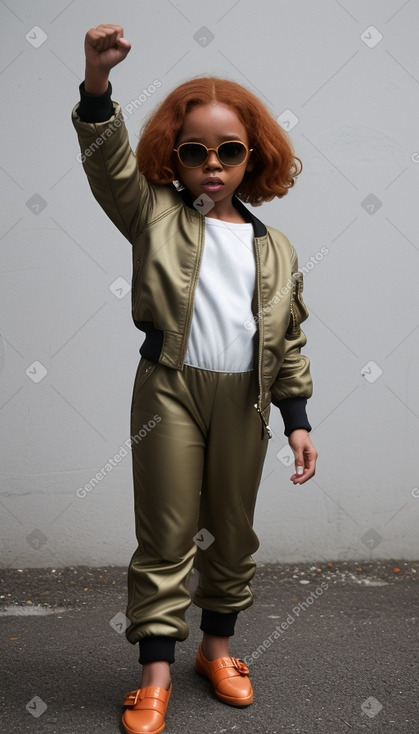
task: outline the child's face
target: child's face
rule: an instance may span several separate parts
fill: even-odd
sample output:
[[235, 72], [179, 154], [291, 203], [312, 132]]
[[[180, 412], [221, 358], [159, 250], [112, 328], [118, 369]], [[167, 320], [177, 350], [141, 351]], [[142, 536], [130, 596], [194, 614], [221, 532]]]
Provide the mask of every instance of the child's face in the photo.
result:
[[[248, 147], [249, 143], [246, 129], [233, 109], [223, 104], [216, 102], [211, 104], [195, 106], [185, 116], [184, 121], [176, 142], [176, 147], [185, 142], [200, 142], [209, 148], [216, 147], [223, 141], [240, 140]], [[200, 166], [196, 168], [189, 168], [185, 166], [177, 159], [177, 167], [178, 177], [195, 199], [205, 193], [214, 201], [215, 205], [214, 209], [224, 209], [231, 205], [232, 196], [242, 180], [246, 170], [251, 170], [252, 166], [249, 162], [248, 156], [242, 164], [233, 167], [222, 165], [215, 151], [211, 151], [206, 161]]]

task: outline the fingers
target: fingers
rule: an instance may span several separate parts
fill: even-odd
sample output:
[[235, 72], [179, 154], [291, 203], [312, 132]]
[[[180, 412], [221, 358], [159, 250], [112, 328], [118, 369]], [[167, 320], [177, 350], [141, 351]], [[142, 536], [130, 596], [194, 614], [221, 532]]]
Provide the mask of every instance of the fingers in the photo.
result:
[[103, 24], [89, 30], [86, 35], [86, 41], [98, 52], [106, 51], [107, 50], [118, 45], [129, 50], [130, 46], [129, 41], [123, 37], [123, 29], [121, 25], [107, 24]]
[[90, 71], [93, 71], [93, 77], [99, 72], [104, 75], [108, 75], [111, 69], [125, 59], [131, 48], [130, 42], [124, 38], [122, 26], [111, 24], [103, 24], [91, 29], [86, 33], [85, 42], [86, 70], [86, 76], [90, 81]]
[[295, 459], [295, 474], [291, 477], [298, 479], [304, 474], [305, 468], [305, 462], [303, 448], [302, 446], [297, 449], [294, 449]]
[[304, 454], [304, 458], [301, 460], [296, 460], [296, 473], [291, 476], [290, 480], [295, 484], [302, 484], [304, 483], [314, 476], [316, 467], [317, 453], [313, 454], [311, 453], [309, 454]]
[[123, 27], [119, 25], [113, 24], [101, 24], [95, 28], [90, 29], [89, 33], [104, 35], [111, 35], [115, 34], [120, 37], [123, 37]]
[[314, 476], [316, 468], [316, 462], [319, 455], [308, 437], [307, 440], [300, 443], [293, 448], [295, 455], [295, 472], [289, 479], [295, 484], [302, 484], [304, 483]]

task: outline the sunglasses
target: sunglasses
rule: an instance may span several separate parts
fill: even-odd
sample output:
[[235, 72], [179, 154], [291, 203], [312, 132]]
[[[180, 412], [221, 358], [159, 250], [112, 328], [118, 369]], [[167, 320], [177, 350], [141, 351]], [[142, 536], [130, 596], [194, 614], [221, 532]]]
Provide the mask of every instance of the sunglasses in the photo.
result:
[[185, 167], [192, 168], [198, 167], [204, 164], [207, 160], [211, 151], [215, 152], [221, 164], [228, 167], [238, 166], [244, 163], [253, 148], [249, 149], [244, 143], [240, 141], [233, 140], [223, 142], [215, 148], [209, 148], [202, 143], [194, 142], [186, 142], [173, 149], [177, 154], [180, 161]]

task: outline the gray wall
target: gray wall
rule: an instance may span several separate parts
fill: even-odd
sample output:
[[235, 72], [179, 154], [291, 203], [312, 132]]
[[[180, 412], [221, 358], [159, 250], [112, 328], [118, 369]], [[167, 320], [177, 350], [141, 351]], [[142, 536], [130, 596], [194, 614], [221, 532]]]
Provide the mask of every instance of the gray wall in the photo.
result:
[[[189, 77], [208, 72], [234, 79], [256, 92], [288, 129], [305, 171], [287, 197], [254, 210], [269, 224], [285, 232], [297, 249], [301, 268], [305, 269], [305, 299], [311, 314], [304, 326], [316, 389], [309, 405], [313, 440], [320, 454], [316, 477], [301, 487], [290, 484], [289, 453], [279, 412], [273, 408], [271, 440], [258, 499], [255, 527], [262, 543], [255, 560], [288, 562], [363, 559], [418, 558], [419, 477], [418, 468], [419, 369], [418, 112], [419, 60], [417, 50], [418, 4], [412, 0], [292, 0], [134, 1], [9, 0], [0, 4], [2, 117], [1, 194], [4, 206], [0, 230], [1, 248], [1, 563], [2, 567], [127, 564], [135, 546], [130, 456], [119, 449], [129, 437], [130, 398], [142, 335], [131, 322], [129, 286], [131, 275], [130, 246], [95, 203], [78, 160], [77, 140], [69, 117], [84, 73], [83, 41], [86, 30], [103, 22], [120, 22], [133, 46], [129, 57], [112, 73], [113, 97], [126, 109], [133, 148], [145, 116], [175, 86]], [[75, 494], [119, 451], [122, 460], [82, 499]], [[157, 78], [162, 85], [136, 108], [133, 101]]]

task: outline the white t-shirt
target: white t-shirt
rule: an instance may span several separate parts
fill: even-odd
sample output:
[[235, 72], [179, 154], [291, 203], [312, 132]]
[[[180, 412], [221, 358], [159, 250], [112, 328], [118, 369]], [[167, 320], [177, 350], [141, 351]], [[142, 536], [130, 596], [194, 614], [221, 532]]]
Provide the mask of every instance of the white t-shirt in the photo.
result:
[[254, 363], [254, 339], [257, 328], [251, 309], [251, 304], [255, 287], [256, 269], [253, 241], [254, 237], [253, 226], [249, 223], [232, 223], [206, 217], [205, 222], [205, 237], [198, 282], [196, 286], [191, 327], [184, 364], [204, 369], [225, 372], [243, 372], [252, 370]]

